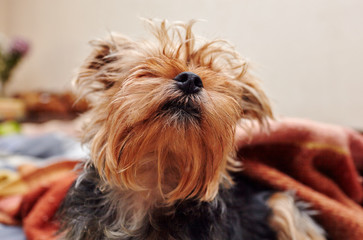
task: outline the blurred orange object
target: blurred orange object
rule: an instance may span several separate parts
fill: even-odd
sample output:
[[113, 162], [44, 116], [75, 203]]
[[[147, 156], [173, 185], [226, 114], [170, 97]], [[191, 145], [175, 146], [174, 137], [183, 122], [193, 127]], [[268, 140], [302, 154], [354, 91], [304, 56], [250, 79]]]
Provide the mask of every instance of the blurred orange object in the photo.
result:
[[30, 122], [44, 122], [50, 120], [57, 119], [68, 120], [73, 119], [82, 113], [88, 110], [88, 105], [87, 101], [83, 100], [79, 100], [70, 92], [61, 93], [39, 92], [24, 92], [16, 95], [15, 94], [15, 98], [23, 100], [27, 114], [25, 121]]
[[0, 98], [0, 121], [7, 120], [20, 120], [24, 118], [26, 114], [26, 107], [25, 103], [21, 99], [9, 98]]
[[[0, 186], [0, 223], [11, 225], [19, 225], [21, 224], [32, 233], [34, 228], [36, 233], [38, 228], [42, 229], [45, 225], [50, 226], [51, 229], [55, 229], [53, 223], [49, 222], [49, 218], [43, 218], [35, 221], [31, 220], [24, 224], [25, 219], [28, 219], [28, 214], [32, 216], [53, 216], [56, 209], [63, 198], [70, 185], [76, 178], [77, 172], [72, 170], [80, 162], [76, 161], [64, 160], [49, 165], [42, 168], [38, 168], [28, 165], [18, 169], [18, 172], [13, 172], [2, 170], [3, 174], [1, 176], [10, 178]], [[54, 200], [53, 195], [54, 191], [58, 191], [61, 187], [59, 199]], [[30, 214], [36, 205], [40, 205], [34, 213]], [[48, 190], [50, 193], [50, 197], [42, 198], [44, 196], [48, 196]], [[55, 185], [59, 185], [61, 186], [55, 189]], [[51, 210], [51, 206], [55, 205]], [[44, 234], [50, 233], [49, 231]], [[42, 207], [44, 204], [44, 210]]]

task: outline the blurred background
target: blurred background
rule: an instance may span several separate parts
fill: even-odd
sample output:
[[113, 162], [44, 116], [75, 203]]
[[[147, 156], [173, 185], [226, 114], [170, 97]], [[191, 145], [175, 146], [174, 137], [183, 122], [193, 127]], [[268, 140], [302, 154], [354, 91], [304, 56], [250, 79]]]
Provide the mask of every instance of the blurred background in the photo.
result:
[[110, 31], [117, 31], [138, 39], [146, 36], [140, 17], [175, 20], [204, 19], [195, 26], [197, 34], [210, 38], [224, 38], [230, 40], [242, 55], [247, 57], [253, 63], [278, 116], [301, 117], [363, 129], [363, 2], [358, 0], [325, 0], [317, 1], [311, 0], [301, 1], [281, 0], [277, 1], [265, 0], [200, 0], [169, 1], [165, 0], [104, 0], [61, 0], [0, 0], [0, 30], [2, 42], [10, 41], [15, 37], [21, 37], [29, 43], [29, 51], [13, 71], [5, 89], [6, 96], [32, 91], [43, 91], [53, 93], [64, 93], [71, 88], [70, 82], [75, 71], [90, 51], [89, 40], [106, 36]]
[[[77, 101], [71, 90], [71, 82], [76, 70], [91, 51], [89, 40], [105, 37], [113, 31], [122, 33], [136, 39], [148, 37], [140, 17], [187, 21], [191, 19], [203, 19], [195, 27], [195, 32], [203, 37], [228, 39], [242, 55], [249, 59], [262, 81], [263, 87], [271, 100], [276, 115], [309, 119], [346, 126], [363, 131], [363, 0], [307, 0], [303, 1], [285, 0], [187, 0], [180, 1], [155, 0], [0, 0], [0, 239], [25, 240], [26, 236], [19, 225], [26, 215], [20, 215], [26, 194], [31, 194], [41, 186], [51, 188], [53, 181], [72, 169], [77, 160], [88, 157], [88, 151], [79, 144], [80, 114], [88, 110], [87, 101]], [[321, 131], [331, 132], [324, 124]], [[330, 165], [331, 158], [330, 154], [327, 161]]]

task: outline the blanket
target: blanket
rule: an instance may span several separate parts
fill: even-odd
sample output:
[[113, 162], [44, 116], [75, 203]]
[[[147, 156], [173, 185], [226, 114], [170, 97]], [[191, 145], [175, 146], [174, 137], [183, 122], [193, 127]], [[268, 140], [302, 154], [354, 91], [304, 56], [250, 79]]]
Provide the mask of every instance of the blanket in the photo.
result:
[[[298, 200], [310, 203], [310, 208], [318, 214], [314, 217], [326, 231], [329, 239], [338, 240], [344, 239], [355, 240], [363, 240], [363, 210], [361, 204], [363, 200], [363, 191], [360, 173], [363, 169], [363, 136], [357, 132], [347, 128], [298, 119], [283, 119], [278, 121], [271, 121], [268, 129], [262, 129], [256, 124], [250, 123], [250, 126], [237, 129], [235, 142], [238, 149], [238, 157], [243, 163], [243, 170], [241, 174], [269, 186], [274, 189], [282, 191], [293, 191]], [[51, 173], [60, 167], [49, 166], [47, 171], [35, 170], [43, 173], [32, 175], [38, 179], [41, 174], [42, 183], [37, 186], [29, 173], [12, 181], [20, 181], [24, 179], [32, 185], [23, 188], [19, 187], [17, 191], [4, 189], [0, 183], [0, 222], [10, 224], [22, 224], [28, 239], [53, 239], [58, 226], [54, 218], [57, 208], [76, 177], [76, 172], [70, 170], [73, 166], [68, 165], [68, 171], [61, 171], [57, 174]], [[52, 181], [45, 181], [49, 177]]]
[[293, 190], [298, 198], [311, 204], [311, 208], [317, 212], [316, 220], [321, 224], [326, 231], [329, 239], [340, 240], [344, 239], [355, 240], [363, 240], [363, 210], [361, 205], [363, 197], [362, 179], [359, 172], [363, 169], [363, 136], [357, 132], [347, 128], [299, 119], [284, 119], [284, 120], [271, 122], [269, 131], [264, 131], [257, 127], [250, 128], [248, 134], [240, 129], [236, 136], [236, 143], [239, 149], [238, 155], [244, 165], [244, 174], [255, 180], [268, 185], [277, 190], [285, 191]]
[[77, 173], [73, 170], [79, 162], [66, 160], [60, 161], [42, 168], [37, 168], [34, 166], [24, 165], [18, 168], [19, 176], [14, 176], [14, 173], [7, 171], [0, 171], [0, 223], [10, 225], [22, 225], [27, 239], [42, 240], [47, 240], [56, 239], [54, 234], [58, 228], [58, 224], [54, 217], [59, 206], [71, 185], [77, 177]]

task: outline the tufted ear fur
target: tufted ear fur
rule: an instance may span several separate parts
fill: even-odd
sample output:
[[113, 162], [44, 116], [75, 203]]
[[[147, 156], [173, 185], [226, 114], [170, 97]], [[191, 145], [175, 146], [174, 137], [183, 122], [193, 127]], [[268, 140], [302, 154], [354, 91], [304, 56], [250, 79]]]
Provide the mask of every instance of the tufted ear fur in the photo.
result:
[[91, 53], [87, 58], [79, 70], [75, 80], [75, 84], [80, 91], [80, 95], [85, 96], [91, 93], [101, 93], [110, 89], [116, 84], [124, 79], [128, 70], [131, 68], [134, 61], [134, 57], [138, 56], [136, 43], [125, 37], [120, 35], [112, 34], [109, 38], [102, 40], [96, 40], [89, 42], [93, 48]]
[[260, 123], [264, 123], [267, 118], [273, 118], [273, 114], [271, 108], [270, 103], [267, 97], [264, 92], [261, 88], [259, 84], [259, 80], [248, 71], [242, 76], [243, 87], [242, 104], [243, 113], [242, 114], [242, 118], [247, 119], [257, 119]]

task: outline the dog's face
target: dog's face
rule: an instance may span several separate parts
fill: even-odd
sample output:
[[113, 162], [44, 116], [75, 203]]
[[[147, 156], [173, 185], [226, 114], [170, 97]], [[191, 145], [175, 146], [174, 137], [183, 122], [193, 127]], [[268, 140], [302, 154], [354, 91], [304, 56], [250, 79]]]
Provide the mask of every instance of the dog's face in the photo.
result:
[[207, 201], [213, 199], [223, 178], [228, 178], [227, 168], [231, 164], [229, 156], [234, 150], [233, 142], [236, 123], [241, 118], [256, 118], [262, 122], [271, 113], [267, 99], [255, 80], [248, 71], [246, 62], [239, 56], [229, 44], [221, 40], [208, 41], [195, 38], [191, 30], [193, 23], [169, 25], [165, 22], [157, 23], [149, 22], [156, 41], [133, 41], [125, 37], [112, 35], [108, 40], [94, 41], [94, 50], [81, 69], [76, 82], [80, 89], [85, 91], [86, 95], [98, 95], [93, 101], [91, 120], [85, 128], [84, 141], [90, 145], [92, 162], [102, 178], [109, 184], [116, 187], [135, 191], [158, 192], [163, 200], [169, 203], [179, 199], [195, 198]]

